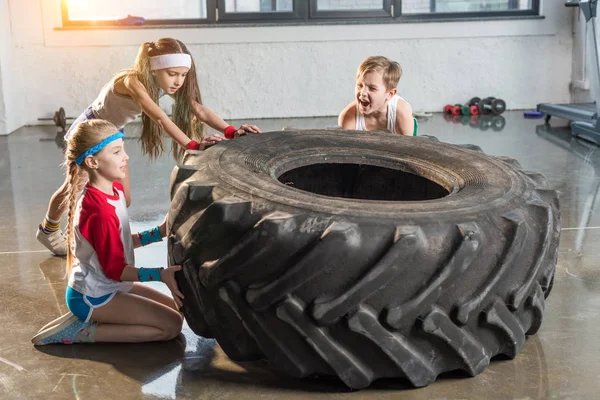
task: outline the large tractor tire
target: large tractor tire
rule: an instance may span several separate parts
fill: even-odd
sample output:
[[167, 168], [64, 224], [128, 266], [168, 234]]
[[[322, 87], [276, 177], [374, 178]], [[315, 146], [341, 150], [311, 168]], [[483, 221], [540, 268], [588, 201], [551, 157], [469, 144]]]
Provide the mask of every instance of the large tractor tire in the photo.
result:
[[172, 205], [168, 217], [169, 262], [184, 267], [176, 278], [185, 296], [184, 313], [191, 328], [198, 335], [215, 338], [233, 361], [267, 359], [275, 369], [293, 376], [335, 375], [351, 388], [364, 388], [377, 378], [400, 377], [419, 387], [432, 383], [442, 372], [461, 370], [473, 377], [483, 371], [496, 354], [514, 358], [525, 343], [526, 336], [537, 332], [542, 322], [545, 298], [549, 294], [557, 260], [560, 226], [558, 198], [541, 174], [524, 171], [515, 159], [484, 155], [477, 146], [450, 145], [423, 137], [406, 137], [350, 131], [313, 130], [264, 133], [227, 141], [203, 152], [187, 151], [182, 164], [173, 171], [171, 182]]

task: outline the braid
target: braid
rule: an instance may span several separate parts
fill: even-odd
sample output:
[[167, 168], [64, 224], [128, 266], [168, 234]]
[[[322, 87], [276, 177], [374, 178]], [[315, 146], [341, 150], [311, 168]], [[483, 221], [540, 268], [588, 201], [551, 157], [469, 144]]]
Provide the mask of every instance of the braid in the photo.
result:
[[80, 193], [82, 185], [83, 179], [80, 179], [80, 170], [74, 161], [68, 164], [67, 177], [67, 190], [68, 196], [65, 200], [68, 204], [67, 233], [67, 242], [68, 246], [67, 251], [67, 259], [66, 270], [68, 276], [72, 268], [73, 260], [72, 244], [73, 240], [74, 221], [75, 207], [78, 193]]

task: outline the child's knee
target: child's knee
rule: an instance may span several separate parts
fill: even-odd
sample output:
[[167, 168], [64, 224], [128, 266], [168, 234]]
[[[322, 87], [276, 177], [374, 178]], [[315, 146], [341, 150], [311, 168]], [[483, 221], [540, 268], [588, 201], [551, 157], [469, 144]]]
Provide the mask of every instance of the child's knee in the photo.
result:
[[181, 333], [182, 329], [183, 322], [183, 318], [179, 312], [173, 312], [173, 314], [169, 316], [168, 321], [164, 324], [163, 328], [164, 334], [164, 340], [170, 340], [175, 338]]

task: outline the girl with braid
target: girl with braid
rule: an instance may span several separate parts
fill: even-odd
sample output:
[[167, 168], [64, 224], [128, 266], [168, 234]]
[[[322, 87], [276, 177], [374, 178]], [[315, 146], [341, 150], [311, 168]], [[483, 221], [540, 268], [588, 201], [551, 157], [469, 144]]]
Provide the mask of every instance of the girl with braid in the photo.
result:
[[[97, 118], [107, 120], [120, 129], [141, 115], [142, 123], [141, 143], [143, 152], [153, 158], [163, 154], [162, 133], [163, 129], [172, 139], [174, 156], [178, 160], [185, 149], [202, 150], [206, 147], [222, 140], [220, 135], [203, 136], [203, 123], [224, 134], [228, 140], [248, 132], [259, 133], [259, 129], [252, 125], [242, 125], [239, 129], [229, 125], [215, 113], [202, 104], [201, 97], [196, 75], [196, 67], [189, 51], [181, 41], [170, 38], [164, 38], [154, 42], [147, 42], [141, 45], [133, 67], [117, 73], [101, 91], [96, 99], [74, 122], [64, 137], [67, 141], [76, 127], [81, 122]], [[60, 229], [60, 220], [65, 210], [61, 206], [66, 195], [68, 182], [65, 182], [52, 196], [43, 222], [39, 225], [36, 235], [37, 239], [55, 255], [63, 256], [67, 254], [67, 241]], [[165, 94], [175, 98], [172, 121], [158, 105], [159, 98]], [[130, 202], [130, 194], [129, 169], [121, 180], [128, 206]]]
[[[162, 239], [167, 233], [158, 226], [143, 232], [131, 233], [127, 211], [124, 185], [120, 181], [126, 177], [128, 158], [124, 148], [123, 135], [111, 122], [95, 119], [79, 123], [72, 131], [68, 140], [64, 162], [67, 172], [65, 205], [68, 210], [67, 235], [70, 245], [67, 249], [67, 269], [69, 277], [66, 295], [66, 303], [70, 311], [42, 328], [32, 339], [34, 345], [104, 342], [141, 342], [169, 340], [179, 335], [184, 318], [178, 310], [183, 296], [178, 288], [173, 274], [182, 268], [174, 265], [167, 268], [136, 268], [133, 249]], [[146, 281], [163, 281], [171, 291], [173, 298], [140, 283]], [[83, 189], [85, 174], [89, 179]], [[83, 188], [82, 196], [77, 199]]]

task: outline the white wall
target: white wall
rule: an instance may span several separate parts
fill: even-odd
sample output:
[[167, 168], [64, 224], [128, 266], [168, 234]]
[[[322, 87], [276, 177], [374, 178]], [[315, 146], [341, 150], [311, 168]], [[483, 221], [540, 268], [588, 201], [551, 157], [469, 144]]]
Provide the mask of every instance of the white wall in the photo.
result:
[[465, 102], [471, 97], [493, 95], [504, 98], [511, 109], [531, 108], [540, 102], [565, 102], [570, 100], [569, 88], [572, 72], [572, 11], [565, 9], [562, 2], [543, 1], [543, 19], [395, 24], [385, 25], [350, 25], [160, 29], [128, 29], [66, 30], [61, 28], [59, 0], [8, 0], [14, 41], [14, 69], [20, 72], [19, 91], [10, 90], [6, 95], [13, 108], [8, 125], [14, 127], [37, 123], [37, 117], [50, 116], [62, 105], [69, 116], [76, 116], [93, 100], [104, 83], [117, 71], [132, 64], [140, 42], [167, 36], [179, 38], [189, 46], [197, 63], [204, 102], [224, 118], [304, 117], [336, 115], [353, 97], [354, 75], [359, 62], [368, 55], [383, 54], [403, 64], [404, 74], [398, 90], [416, 109], [439, 110], [447, 103]]
[[12, 94], [17, 93], [17, 81], [14, 76], [15, 72], [14, 65], [14, 45], [13, 36], [11, 33], [11, 25], [9, 9], [9, 0], [0, 0], [0, 135], [6, 135], [19, 127], [13, 116], [15, 109], [12, 102]]
[[12, 45], [12, 37], [9, 31], [7, 36], [6, 28], [5, 26], [9, 20], [8, 4], [8, 0], [0, 0], [0, 134], [8, 134], [6, 123], [7, 119], [3, 73], [5, 60], [9, 57], [6, 55], [10, 52]]

